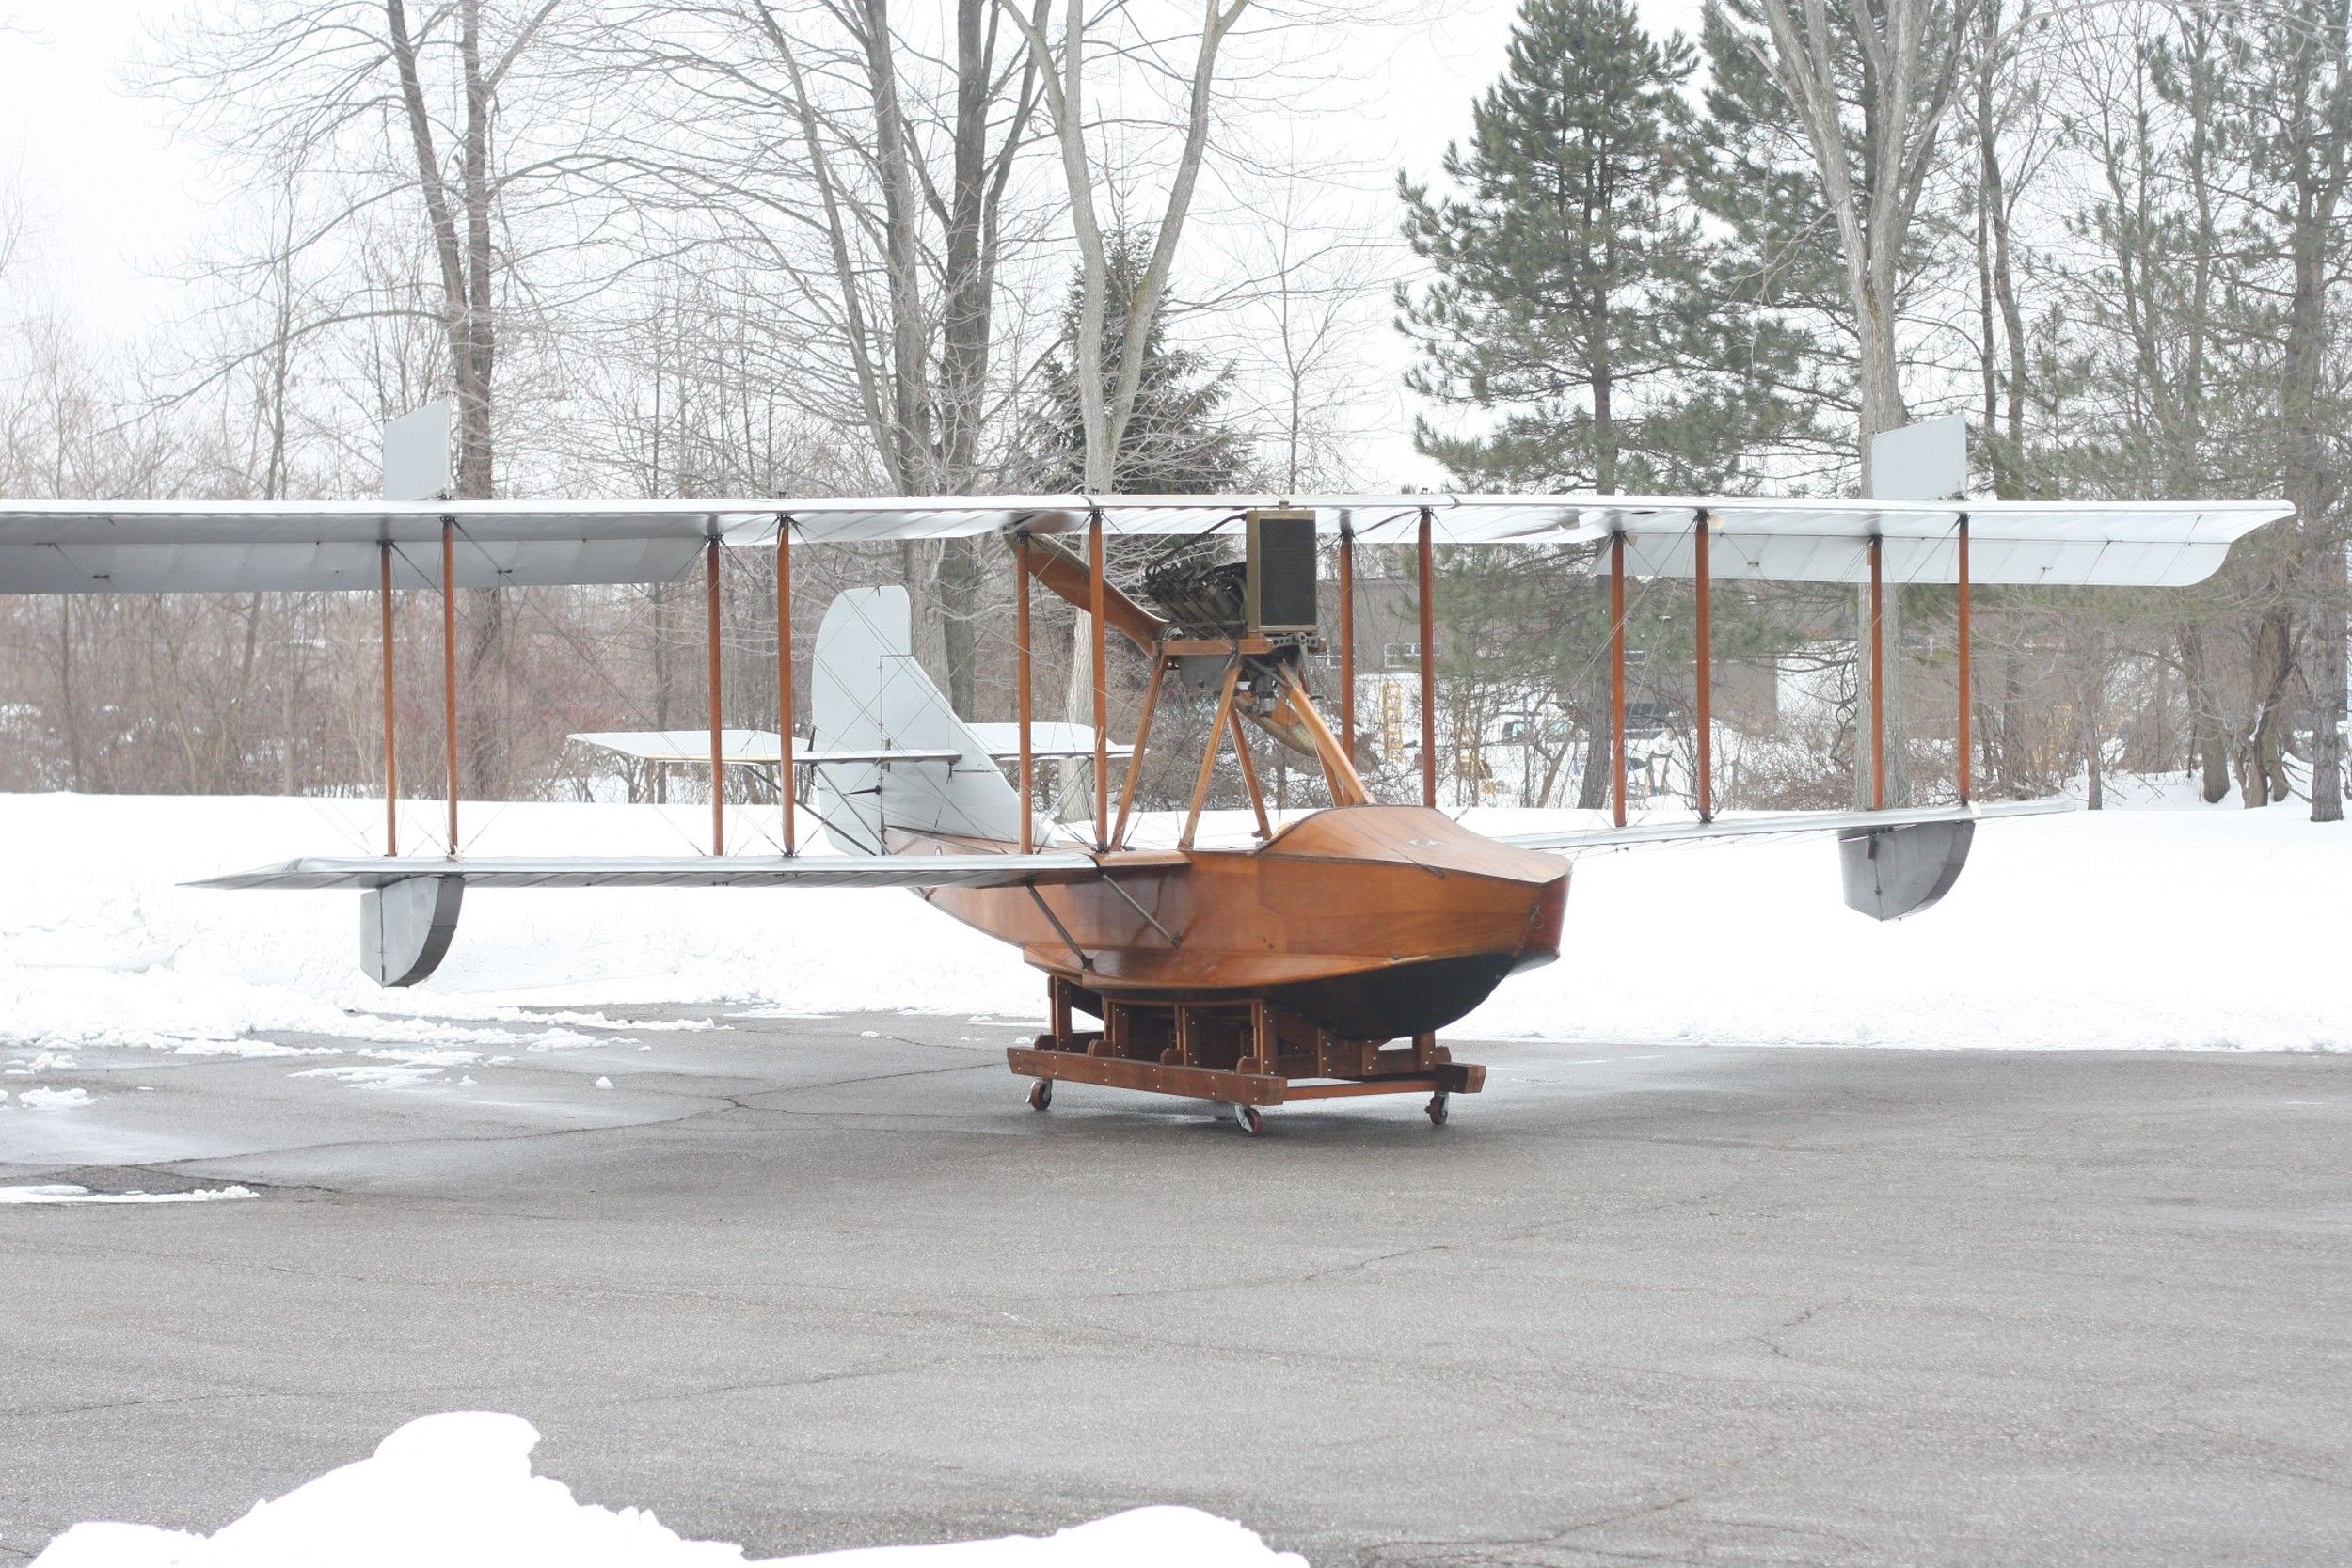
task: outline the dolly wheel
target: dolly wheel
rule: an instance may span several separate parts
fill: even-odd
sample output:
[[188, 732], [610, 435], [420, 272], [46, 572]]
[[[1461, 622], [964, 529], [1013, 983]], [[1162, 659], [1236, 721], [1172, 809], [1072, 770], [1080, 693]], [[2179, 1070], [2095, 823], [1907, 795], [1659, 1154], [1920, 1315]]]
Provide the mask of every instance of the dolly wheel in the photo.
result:
[[1447, 1122], [1450, 1097], [1447, 1091], [1440, 1089], [1434, 1093], [1426, 1107], [1426, 1114], [1434, 1126], [1443, 1126]]
[[1049, 1079], [1040, 1079], [1034, 1083], [1028, 1096], [1028, 1104], [1033, 1111], [1045, 1112], [1050, 1108], [1053, 1096], [1053, 1081]]
[[1262, 1136], [1263, 1130], [1263, 1118], [1257, 1107], [1236, 1103], [1231, 1106], [1232, 1118], [1241, 1131], [1252, 1137]]

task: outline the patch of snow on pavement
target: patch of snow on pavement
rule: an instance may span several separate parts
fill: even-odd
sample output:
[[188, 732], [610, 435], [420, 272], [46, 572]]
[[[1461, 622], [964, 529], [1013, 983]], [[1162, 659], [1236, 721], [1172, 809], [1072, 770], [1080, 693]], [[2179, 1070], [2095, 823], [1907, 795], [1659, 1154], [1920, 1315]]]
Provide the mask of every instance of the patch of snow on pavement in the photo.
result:
[[394, 1089], [429, 1084], [443, 1078], [443, 1069], [436, 1066], [390, 1065], [341, 1065], [303, 1070], [289, 1075], [297, 1078], [321, 1078], [336, 1080], [355, 1086], [373, 1090]]
[[18, 1098], [24, 1106], [36, 1109], [62, 1109], [82, 1107], [92, 1103], [92, 1098], [87, 1090], [79, 1087], [57, 1089], [35, 1087], [20, 1090]]
[[37, 1075], [43, 1071], [58, 1069], [72, 1069], [76, 1065], [72, 1056], [60, 1053], [41, 1051], [1, 1070], [0, 1074], [10, 1076]]
[[78, 1185], [49, 1184], [27, 1186], [0, 1187], [0, 1205], [129, 1204], [185, 1203], [253, 1197], [253, 1190], [241, 1185], [156, 1194], [138, 1192], [102, 1194]]
[[[746, 1562], [739, 1545], [683, 1540], [645, 1510], [580, 1504], [563, 1483], [530, 1472], [537, 1431], [516, 1416], [452, 1412], [413, 1420], [384, 1439], [372, 1457], [329, 1472], [254, 1510], [209, 1537], [128, 1523], [84, 1523], [66, 1530], [34, 1560], [33, 1568], [412, 1568], [424, 1562], [438, 1568], [738, 1568]], [[874, 1549], [764, 1561], [847, 1568], [1307, 1568], [1303, 1558], [1269, 1549], [1248, 1528], [1192, 1510], [1165, 1507], [1136, 1510], [1045, 1537]]]

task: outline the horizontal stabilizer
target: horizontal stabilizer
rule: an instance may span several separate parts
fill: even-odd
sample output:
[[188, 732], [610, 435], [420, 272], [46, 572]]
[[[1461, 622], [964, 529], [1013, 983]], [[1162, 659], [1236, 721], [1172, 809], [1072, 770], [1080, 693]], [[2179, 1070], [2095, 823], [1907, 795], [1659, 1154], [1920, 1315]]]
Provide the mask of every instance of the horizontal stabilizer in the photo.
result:
[[[711, 757], [711, 736], [707, 729], [573, 733], [567, 738], [592, 748], [651, 762], [707, 765]], [[775, 731], [727, 728], [720, 731], [721, 761], [730, 765], [775, 765], [781, 758], [781, 743]]]
[[493, 857], [440, 861], [418, 857], [308, 858], [185, 884], [215, 889], [375, 889], [415, 879], [455, 879], [477, 888], [705, 887], [929, 888], [933, 887], [993, 887], [1085, 881], [1099, 875], [1095, 861], [1086, 855], [1056, 854], [854, 856]]
[[[568, 737], [585, 745], [644, 761], [708, 766], [712, 755], [707, 730], [669, 730], [665, 731], [577, 733]], [[953, 762], [959, 753], [946, 749], [804, 749], [795, 745], [795, 767]], [[775, 731], [722, 729], [721, 734], [721, 761], [728, 766], [776, 767], [782, 760], [781, 739]]]
[[[1056, 721], [1036, 721], [1031, 725], [1031, 755], [1036, 758], [1091, 757], [1095, 752], [1095, 733], [1091, 725]], [[1019, 725], [1012, 722], [977, 722], [966, 725], [998, 761], [1017, 760], [1020, 749]], [[1133, 747], [1113, 741], [1106, 748], [1109, 757], [1123, 758], [1130, 754]]]
[[1714, 822], [1678, 821], [1615, 828], [1555, 830], [1499, 836], [1499, 841], [1520, 848], [1565, 851], [1820, 832], [1848, 833], [1938, 822], [1969, 822], [1998, 817], [2049, 815], [2076, 809], [2069, 800], [2046, 800], [1963, 806], [1941, 806], [1857, 811], [1768, 813]]

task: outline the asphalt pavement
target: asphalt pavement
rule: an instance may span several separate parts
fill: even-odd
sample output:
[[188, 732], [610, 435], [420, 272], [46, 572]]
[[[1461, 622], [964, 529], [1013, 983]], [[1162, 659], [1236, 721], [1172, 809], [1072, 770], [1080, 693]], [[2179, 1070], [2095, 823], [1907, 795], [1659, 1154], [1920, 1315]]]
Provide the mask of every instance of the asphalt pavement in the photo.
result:
[[1323, 1568], [1346, 1564], [1853, 1563], [2343, 1563], [2352, 1560], [2352, 1059], [2336, 1056], [1454, 1044], [1491, 1077], [1434, 1130], [1413, 1099], [1275, 1111], [1256, 1141], [1194, 1105], [1067, 1085], [1041, 1116], [1001, 1065], [1007, 1022], [881, 1015], [730, 1020], [718, 1031], [591, 1031], [596, 1043], [471, 1062], [345, 1055], [260, 1059], [84, 1051], [40, 1081], [90, 1091], [86, 1107], [0, 1107], [0, 1185], [73, 1181], [103, 1192], [244, 1183], [252, 1199], [168, 1205], [0, 1207], [0, 1563], [24, 1560], [72, 1521], [111, 1517], [207, 1531], [439, 1409], [512, 1410], [544, 1433], [535, 1465], [590, 1501], [647, 1506], [681, 1533], [744, 1543], [754, 1556], [1046, 1530], [1148, 1502], [1186, 1502], [1241, 1521]]

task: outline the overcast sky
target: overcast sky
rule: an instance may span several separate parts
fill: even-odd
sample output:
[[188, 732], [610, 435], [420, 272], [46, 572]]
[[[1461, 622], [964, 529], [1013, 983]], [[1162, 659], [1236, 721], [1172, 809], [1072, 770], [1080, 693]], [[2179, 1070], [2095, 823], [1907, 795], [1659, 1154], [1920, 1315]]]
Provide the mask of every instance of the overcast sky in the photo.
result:
[[[183, 305], [167, 275], [213, 231], [240, 220], [239, 198], [210, 181], [199, 149], [175, 140], [169, 105], [131, 93], [125, 72], [156, 27], [186, 8], [183, 0], [0, 0], [0, 19], [13, 15], [18, 29], [0, 37], [0, 168], [25, 209], [29, 231], [14, 281], [19, 300], [44, 298], [78, 323], [92, 345], [111, 341], [135, 351], [142, 337], [171, 325]], [[1372, 105], [1349, 131], [1366, 164], [1434, 177], [1445, 142], [1467, 132], [1471, 102], [1500, 69], [1517, 0], [1451, 0], [1419, 25], [1340, 28], [1334, 70], [1365, 89]], [[1384, 331], [1365, 346], [1369, 372], [1393, 379], [1405, 363], [1404, 346]], [[1692, 26], [1692, 0], [1645, 0], [1644, 9], [1663, 24]], [[1376, 468], [1413, 467], [1400, 428], [1377, 446]], [[1366, 479], [1428, 479], [1427, 473], [1367, 473]], [[1410, 417], [1400, 398], [1392, 419], [1401, 426]]]

